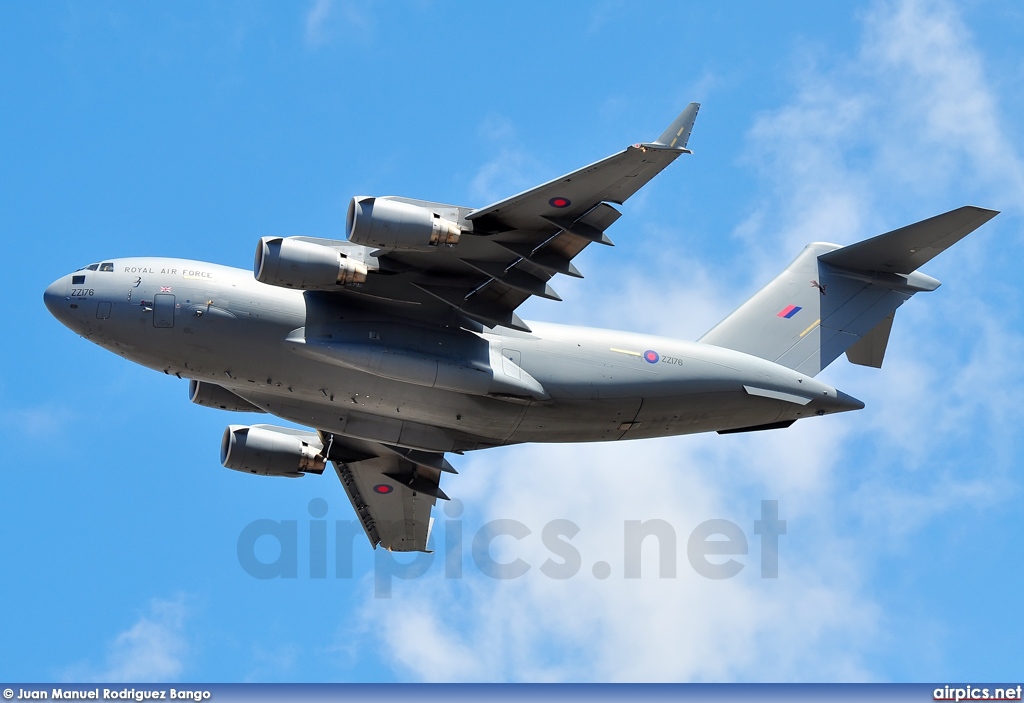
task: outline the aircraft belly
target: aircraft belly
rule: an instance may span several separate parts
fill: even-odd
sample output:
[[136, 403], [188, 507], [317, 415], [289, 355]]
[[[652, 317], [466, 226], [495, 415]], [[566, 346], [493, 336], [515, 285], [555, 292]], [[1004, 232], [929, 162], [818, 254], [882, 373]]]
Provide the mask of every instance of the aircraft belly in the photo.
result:
[[389, 416], [368, 412], [359, 406], [318, 402], [294, 397], [287, 397], [250, 390], [238, 392], [240, 396], [273, 414], [291, 421], [341, 435], [372, 441], [435, 452], [464, 451], [500, 445], [508, 433], [508, 423], [495, 423], [494, 430], [485, 434], [467, 431], [460, 426], [443, 426], [435, 421], [444, 415], [433, 415], [435, 422], [419, 422], [408, 416]]
[[800, 406], [774, 399], [752, 396], [740, 389], [735, 391], [693, 393], [686, 396], [645, 398], [641, 409], [634, 421], [624, 434], [623, 439], [647, 438], [678, 435], [762, 425], [778, 421]]
[[509, 439], [510, 443], [529, 442], [560, 442], [607, 441], [620, 439], [634, 420], [641, 407], [641, 398], [624, 398], [612, 400], [592, 399], [562, 400], [554, 404], [535, 404], [528, 407], [518, 427]]

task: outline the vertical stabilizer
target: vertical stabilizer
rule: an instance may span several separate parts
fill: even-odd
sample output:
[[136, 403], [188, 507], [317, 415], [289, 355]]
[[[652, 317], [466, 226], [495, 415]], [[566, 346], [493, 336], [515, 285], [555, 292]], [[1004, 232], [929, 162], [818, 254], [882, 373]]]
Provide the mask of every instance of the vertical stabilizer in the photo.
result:
[[822, 243], [810, 244], [782, 273], [701, 338], [701, 342], [742, 351], [813, 376], [846, 351], [851, 362], [880, 368], [896, 309], [917, 292], [935, 290], [941, 283], [916, 269], [997, 215], [996, 211], [967, 206], [846, 247]]

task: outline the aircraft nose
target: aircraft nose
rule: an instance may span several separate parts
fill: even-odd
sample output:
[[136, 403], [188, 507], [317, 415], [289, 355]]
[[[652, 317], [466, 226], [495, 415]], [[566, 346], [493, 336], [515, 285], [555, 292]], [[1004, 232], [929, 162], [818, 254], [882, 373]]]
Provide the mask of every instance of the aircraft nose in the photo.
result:
[[64, 324], [67, 316], [67, 307], [66, 302], [68, 283], [68, 278], [65, 276], [51, 283], [45, 290], [43, 296], [44, 304], [51, 314]]

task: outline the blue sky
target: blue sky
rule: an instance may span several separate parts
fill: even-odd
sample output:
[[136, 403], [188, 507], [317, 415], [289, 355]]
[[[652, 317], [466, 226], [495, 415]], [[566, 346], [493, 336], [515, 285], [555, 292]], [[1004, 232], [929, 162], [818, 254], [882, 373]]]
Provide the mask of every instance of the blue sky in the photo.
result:
[[[455, 4], [318, 1], [311, 3], [6, 3], [0, 6], [0, 232], [6, 247], [8, 320], [0, 388], [0, 429], [5, 447], [0, 472], [0, 678], [12, 680], [371, 681], [470, 680], [518, 681], [999, 680], [1020, 672], [1021, 487], [1022, 215], [1024, 208], [1024, 10], [1015, 2], [882, 2], [694, 4], [644, 2]], [[458, 458], [443, 488], [466, 505], [460, 517], [438, 515], [437, 536], [462, 523], [463, 578], [445, 578], [443, 550], [421, 578], [393, 581], [390, 599], [377, 597], [375, 555], [358, 539], [349, 577], [309, 578], [309, 501], [326, 500], [328, 525], [353, 518], [341, 488], [330, 475], [289, 482], [237, 474], [218, 465], [222, 427], [248, 419], [191, 405], [185, 383], [132, 365], [75, 336], [46, 314], [41, 294], [48, 282], [86, 263], [119, 256], [168, 254], [248, 268], [260, 235], [340, 237], [350, 196], [392, 194], [480, 206], [657, 135], [690, 99], [703, 104], [687, 155], [630, 201], [610, 234], [619, 246], [588, 249], [577, 261], [587, 279], [555, 281], [564, 302], [530, 301], [522, 317], [696, 338], [787, 263], [808, 240], [851, 242], [969, 203], [1004, 213], [925, 269], [945, 285], [901, 308], [882, 371], [835, 363], [820, 378], [867, 402], [867, 409], [758, 435], [686, 437], [611, 445], [516, 446]], [[298, 578], [259, 580], [244, 571], [236, 553], [241, 530], [257, 519], [297, 521]], [[708, 581], [687, 566], [686, 536], [706, 519], [731, 519], [751, 540], [743, 571], [727, 581]], [[654, 550], [644, 550], [642, 578], [624, 579], [621, 553], [625, 520], [665, 519], [679, 536], [677, 577], [659, 580]], [[475, 569], [468, 543], [484, 523], [504, 517], [530, 526], [531, 537], [499, 546], [533, 566], [521, 579], [495, 580]], [[583, 568], [567, 581], [543, 576], [542, 527], [555, 518], [574, 521]], [[762, 500], [777, 500], [788, 531], [781, 539], [779, 579], [759, 579], [753, 522]], [[594, 578], [589, 567], [600, 559], [612, 565], [609, 579]]]

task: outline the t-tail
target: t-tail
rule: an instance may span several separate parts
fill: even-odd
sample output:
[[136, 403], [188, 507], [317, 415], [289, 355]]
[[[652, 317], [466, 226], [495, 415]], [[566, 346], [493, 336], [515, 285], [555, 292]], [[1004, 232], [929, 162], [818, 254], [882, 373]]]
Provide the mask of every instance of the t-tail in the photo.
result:
[[998, 214], [995, 210], [966, 206], [845, 247], [824, 243], [811, 243], [782, 273], [701, 338], [701, 342], [744, 352], [774, 362], [813, 377], [845, 352], [852, 363], [880, 368], [897, 308], [917, 292], [934, 291], [941, 283], [917, 269]]

